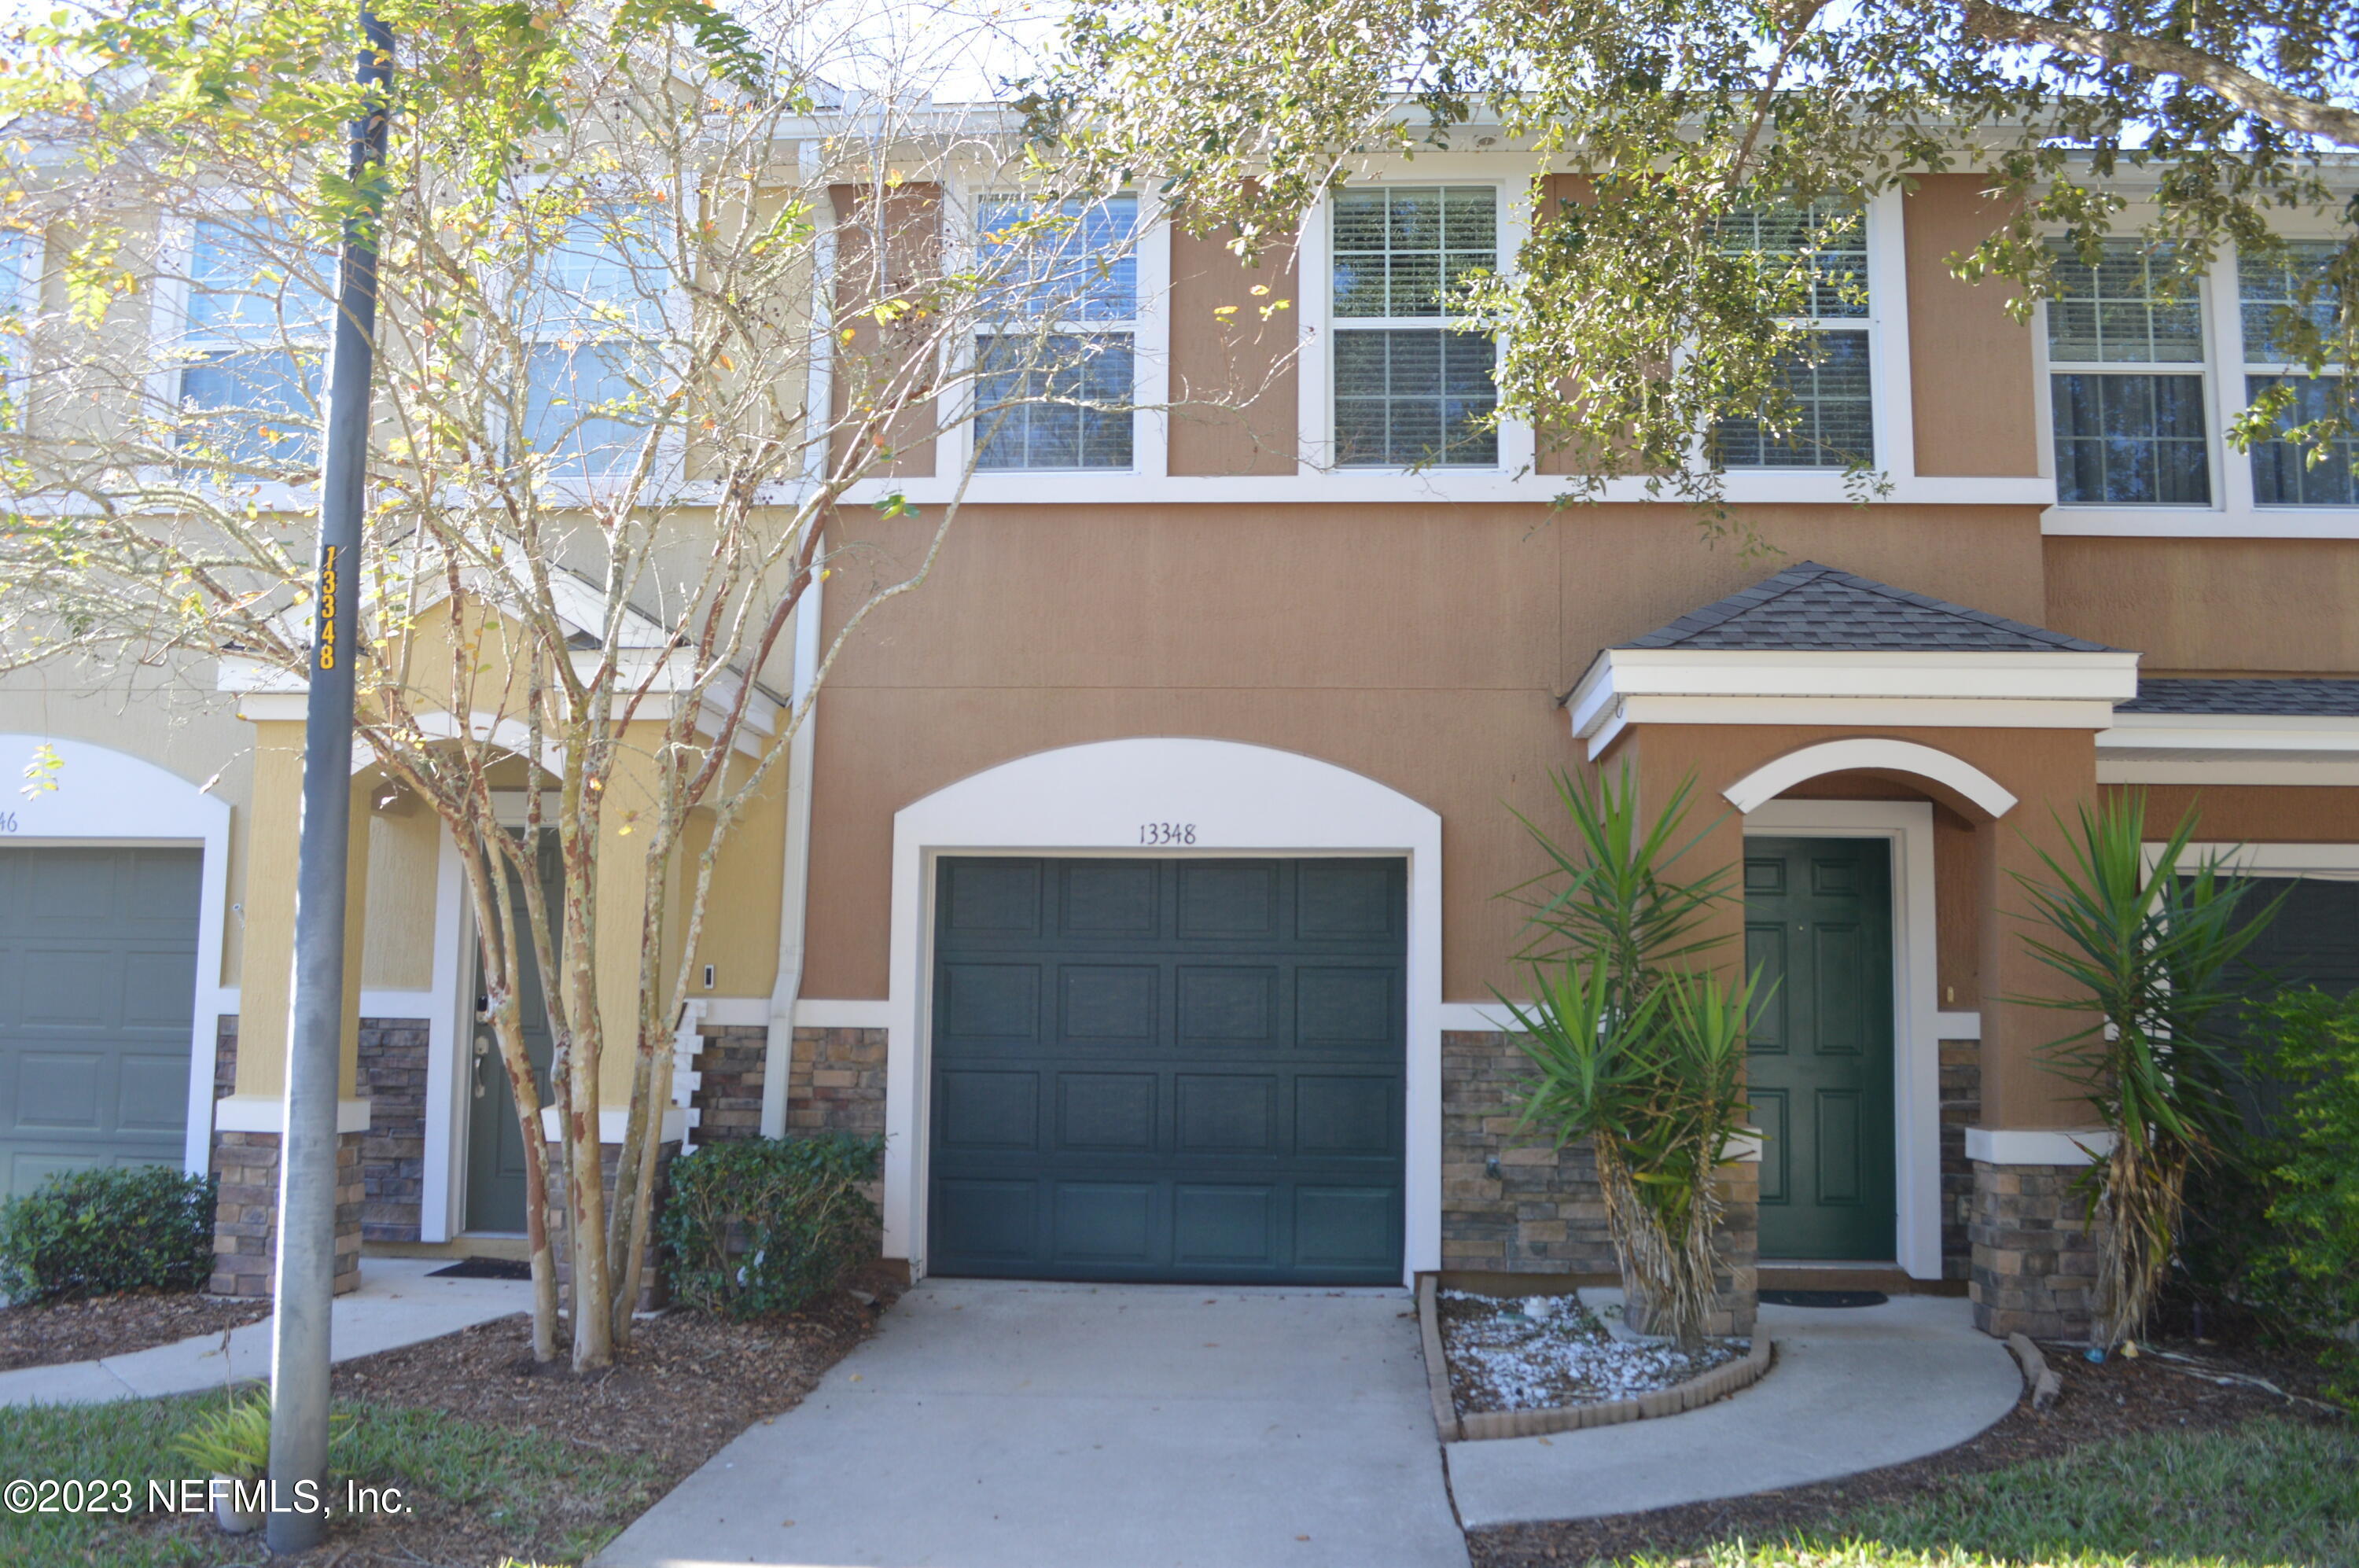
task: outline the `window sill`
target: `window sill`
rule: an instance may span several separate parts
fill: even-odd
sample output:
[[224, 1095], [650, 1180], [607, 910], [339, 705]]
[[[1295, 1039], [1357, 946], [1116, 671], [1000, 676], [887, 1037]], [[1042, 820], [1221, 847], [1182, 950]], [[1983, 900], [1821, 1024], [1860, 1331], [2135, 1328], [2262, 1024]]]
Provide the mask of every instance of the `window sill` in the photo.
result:
[[2359, 539], [2359, 507], [2097, 507], [2056, 506], [2042, 513], [2041, 532], [2048, 537], [2112, 537]]

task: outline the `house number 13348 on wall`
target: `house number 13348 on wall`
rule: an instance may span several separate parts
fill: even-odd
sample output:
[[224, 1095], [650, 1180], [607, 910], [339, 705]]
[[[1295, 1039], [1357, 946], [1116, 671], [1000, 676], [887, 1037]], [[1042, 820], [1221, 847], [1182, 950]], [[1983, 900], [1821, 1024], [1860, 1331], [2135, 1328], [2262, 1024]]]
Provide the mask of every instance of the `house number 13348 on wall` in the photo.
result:
[[1193, 822], [1179, 823], [1166, 822], [1140, 823], [1138, 843], [1143, 845], [1194, 844], [1197, 841], [1197, 827]]

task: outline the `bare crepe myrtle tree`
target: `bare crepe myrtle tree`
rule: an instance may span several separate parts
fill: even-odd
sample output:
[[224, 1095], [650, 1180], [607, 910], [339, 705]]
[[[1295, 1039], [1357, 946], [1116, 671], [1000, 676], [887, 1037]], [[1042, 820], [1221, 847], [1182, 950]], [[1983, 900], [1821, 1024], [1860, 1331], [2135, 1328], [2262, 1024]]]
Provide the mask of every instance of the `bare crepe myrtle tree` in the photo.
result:
[[[980, 463], [1007, 440], [1085, 441], [1127, 419], [1133, 387], [1093, 322], [1130, 264], [1136, 213], [1123, 204], [1003, 202], [962, 238], [945, 188], [1015, 184], [1013, 154], [991, 119], [935, 105], [923, 81], [816, 5], [771, 9], [760, 37], [694, 0], [517, 16], [500, 6], [380, 5], [401, 39], [390, 162], [366, 177], [382, 203], [377, 397], [359, 636], [358, 741], [391, 781], [433, 808], [457, 844], [480, 945], [483, 1007], [522, 1125], [537, 1358], [555, 1358], [562, 1332], [552, 1216], [571, 1236], [571, 1359], [577, 1369], [609, 1362], [638, 1301], [676, 1049], [716, 869], [756, 800], [776, 789], [827, 670], [869, 615], [927, 579]], [[248, 690], [299, 691], [307, 663], [312, 523], [336, 228], [360, 201], [339, 164], [355, 35], [345, 5], [220, 0], [170, 16], [74, 15], [20, 33], [5, 107], [17, 116], [0, 220], [41, 239], [47, 306], [14, 322], [17, 405], [0, 437], [0, 670], [61, 655], [138, 664], [213, 658]], [[907, 560], [829, 545], [862, 510], [903, 522], [918, 513], [896, 480], [925, 451], [968, 454]], [[627, 1114], [610, 1187], [602, 1170], [602, 1079], [616, 1055], [628, 1062]], [[793, 669], [793, 630], [813, 584], [833, 574], [828, 636], [810, 669]], [[542, 975], [553, 1052], [543, 1078], [527, 1046], [527, 972]], [[636, 954], [628, 985], [609, 972], [618, 952]], [[544, 833], [562, 873], [543, 888]]]

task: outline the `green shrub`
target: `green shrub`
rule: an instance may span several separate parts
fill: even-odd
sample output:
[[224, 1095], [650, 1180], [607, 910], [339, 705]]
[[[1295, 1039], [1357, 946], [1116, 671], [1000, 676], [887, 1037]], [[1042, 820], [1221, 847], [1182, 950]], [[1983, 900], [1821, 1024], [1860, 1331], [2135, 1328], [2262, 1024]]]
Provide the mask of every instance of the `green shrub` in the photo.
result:
[[[2359, 994], [2344, 996], [2308, 987], [2285, 992], [2249, 1009], [2260, 1065], [2280, 1088], [2282, 1111], [2273, 1117], [2260, 1154], [2267, 1229], [2256, 1253], [2249, 1287], [2258, 1301], [2308, 1329], [2332, 1334], [2359, 1323], [2359, 1161], [2352, 1152], [2359, 1148]], [[2339, 1340], [2335, 1397], [2359, 1409], [2359, 1347]]]
[[680, 1302], [744, 1319], [796, 1312], [835, 1287], [849, 1269], [875, 1253], [878, 1214], [863, 1188], [877, 1177], [883, 1150], [882, 1138], [830, 1134], [814, 1137], [729, 1141], [702, 1147], [670, 1166], [669, 1197], [659, 1225], [672, 1293]]
[[0, 1203], [0, 1290], [18, 1303], [73, 1299], [137, 1289], [195, 1290], [212, 1274], [215, 1181], [158, 1165], [61, 1172], [32, 1193]]

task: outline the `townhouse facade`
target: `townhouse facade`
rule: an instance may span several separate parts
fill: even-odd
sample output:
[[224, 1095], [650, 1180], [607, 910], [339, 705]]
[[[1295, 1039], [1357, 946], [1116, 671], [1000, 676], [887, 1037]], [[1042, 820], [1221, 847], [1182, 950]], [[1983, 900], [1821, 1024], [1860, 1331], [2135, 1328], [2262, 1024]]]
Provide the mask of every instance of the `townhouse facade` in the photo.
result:
[[[1539, 868], [1518, 815], [1550, 822], [1555, 772], [1627, 774], [1649, 800], [1693, 781], [1703, 863], [1742, 869], [1717, 930], [1781, 982], [1749, 1043], [1757, 1149], [1733, 1172], [1731, 1323], [1743, 1323], [1758, 1272], [1969, 1292], [1991, 1332], [2078, 1333], [2094, 1282], [2069, 1182], [2099, 1145], [2087, 1109], [2043, 1061], [2051, 978], [2024, 950], [2016, 887], [2081, 806], [2141, 788], [2158, 823], [2190, 807], [2250, 876], [2298, 884], [2265, 959], [2322, 983], [2359, 983], [2359, 517], [2347, 451], [2309, 466], [2281, 444], [2235, 452], [2226, 424], [2276, 376], [2268, 314], [2338, 234], [2297, 234], [2293, 263], [2219, 259], [2190, 299], [2125, 243], [2024, 324], [1945, 265], [1998, 220], [1975, 175], [1931, 174], [1867, 207], [1810, 323], [1821, 350], [1794, 380], [1802, 430], [1713, 432], [1746, 550], [1632, 485], [1563, 508], [1561, 460], [1492, 409], [1491, 344], [1442, 316], [1440, 283], [1513, 256], [1527, 170], [1506, 155], [1465, 151], [1369, 167], [1256, 267], [1127, 205], [1141, 237], [1069, 327], [1082, 389], [901, 453], [888, 480], [919, 515], [847, 506], [829, 535], [845, 562], [907, 563], [955, 494], [965, 508], [926, 588], [876, 613], [832, 669], [782, 789], [739, 830], [691, 975], [673, 1127], [681, 1145], [827, 1127], [884, 1134], [884, 1251], [912, 1272], [1116, 1280], [1389, 1283], [1434, 1270], [1605, 1278], [1614, 1268], [1592, 1168], [1514, 1127], [1516, 887]], [[224, 1172], [219, 1289], [264, 1289], [290, 945], [300, 697], [220, 674], [125, 695], [56, 670], [0, 687], [0, 746], [54, 747], [62, 786], [0, 814], [5, 1144], [12, 1191], [71, 1164], [147, 1158]], [[355, 854], [347, 1228], [353, 1246], [483, 1252], [518, 1228], [517, 1128], [474, 1036], [471, 939], [454, 851], [437, 821], [361, 777], [370, 828]], [[950, 179], [923, 190], [951, 243], [987, 244], [995, 191]], [[842, 615], [840, 596], [805, 615], [801, 670]], [[1863, 501], [1843, 471], [1856, 457], [1888, 482]], [[1734, 244], [1779, 244], [1771, 217]]]

